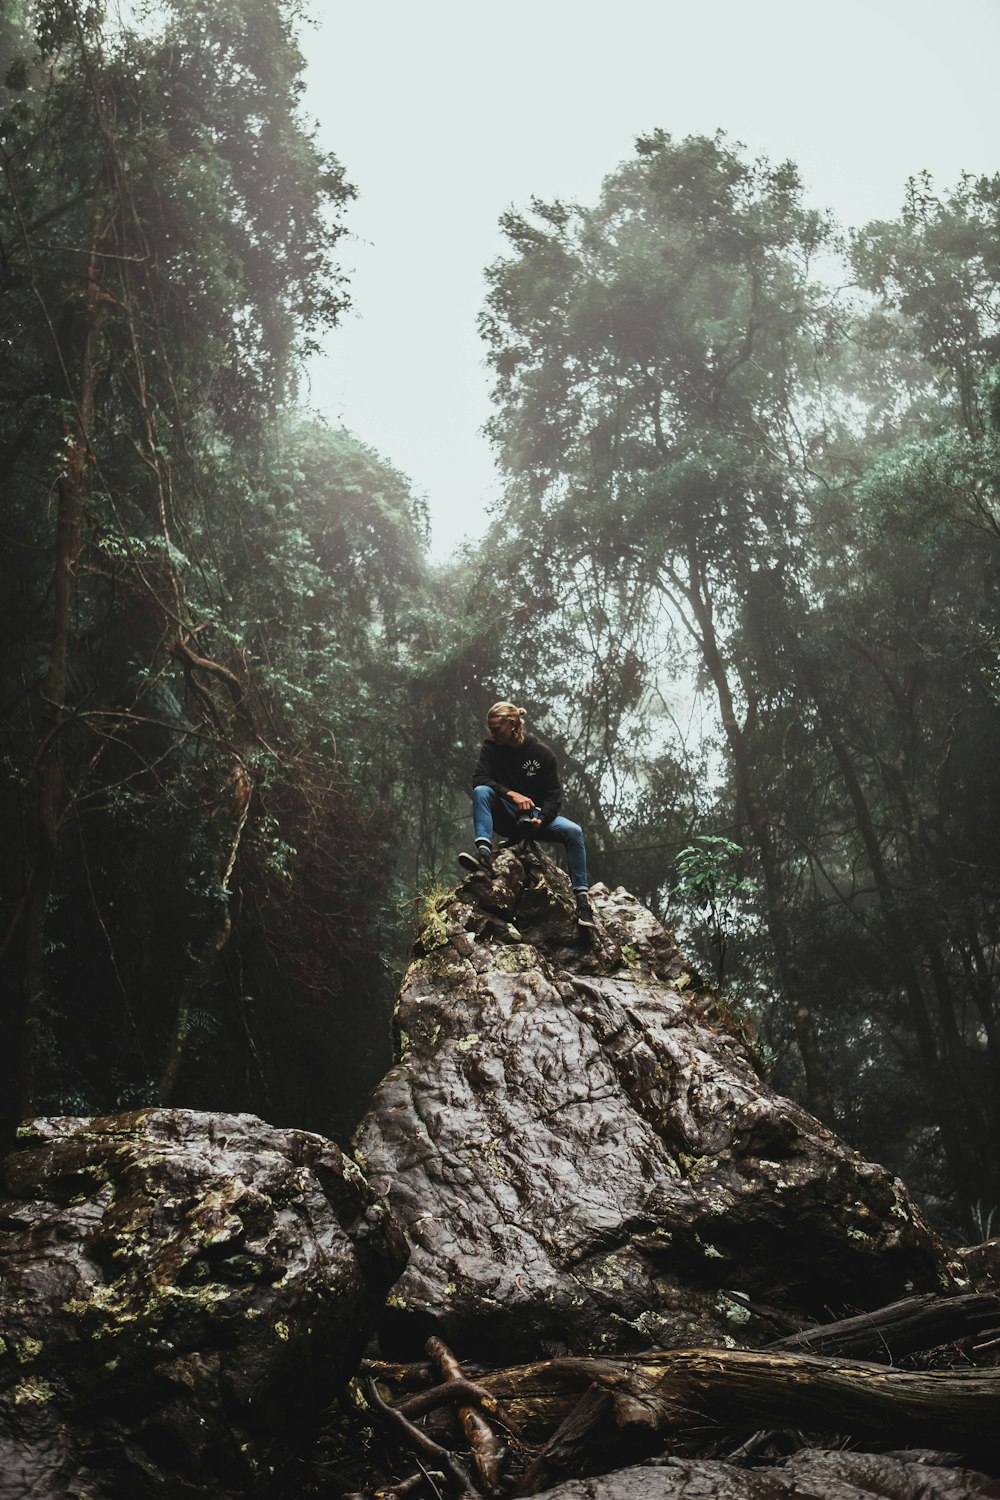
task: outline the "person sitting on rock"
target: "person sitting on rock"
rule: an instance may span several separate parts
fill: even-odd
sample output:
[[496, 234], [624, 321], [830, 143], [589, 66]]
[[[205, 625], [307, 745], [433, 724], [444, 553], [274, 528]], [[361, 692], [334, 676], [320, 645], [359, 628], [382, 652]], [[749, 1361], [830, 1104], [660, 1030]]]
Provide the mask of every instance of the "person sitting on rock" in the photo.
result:
[[560, 815], [561, 793], [556, 756], [550, 747], [525, 732], [526, 711], [506, 701], [492, 705], [487, 716], [488, 735], [482, 745], [473, 778], [473, 810], [475, 854], [463, 852], [457, 857], [464, 868], [493, 875], [493, 834], [495, 828], [509, 840], [528, 839], [564, 843], [572, 886], [576, 899], [576, 922], [582, 928], [597, 927], [590, 902], [585, 843], [581, 826]]

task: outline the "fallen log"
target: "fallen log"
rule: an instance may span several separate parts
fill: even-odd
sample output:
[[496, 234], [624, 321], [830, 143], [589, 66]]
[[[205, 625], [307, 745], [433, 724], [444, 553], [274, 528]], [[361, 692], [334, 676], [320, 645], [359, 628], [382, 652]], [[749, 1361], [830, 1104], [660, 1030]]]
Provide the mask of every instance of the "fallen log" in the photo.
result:
[[595, 1471], [594, 1454], [601, 1455], [605, 1463], [598, 1462], [596, 1468], [605, 1467], [610, 1456], [608, 1434], [609, 1423], [613, 1423], [613, 1402], [611, 1394], [592, 1383], [584, 1394], [560, 1424], [523, 1475], [512, 1494], [512, 1500], [533, 1496], [568, 1478], [583, 1477]]
[[907, 1371], [872, 1363], [773, 1350], [751, 1351], [698, 1347], [615, 1359], [563, 1358], [493, 1372], [481, 1381], [520, 1425], [529, 1440], [543, 1445], [592, 1384], [611, 1396], [617, 1427], [648, 1428], [663, 1449], [687, 1431], [712, 1425], [720, 1438], [738, 1439], [764, 1427], [797, 1427], [816, 1435], [840, 1435], [898, 1446], [916, 1443], [951, 1449], [995, 1466], [995, 1423], [1000, 1404], [1000, 1370]]
[[931, 1293], [905, 1298], [873, 1311], [800, 1331], [770, 1343], [767, 1349], [846, 1356], [851, 1358], [891, 1363], [909, 1354], [964, 1340], [980, 1341], [1000, 1334], [1000, 1295], [989, 1293], [972, 1293], [954, 1296], [941, 1296]]

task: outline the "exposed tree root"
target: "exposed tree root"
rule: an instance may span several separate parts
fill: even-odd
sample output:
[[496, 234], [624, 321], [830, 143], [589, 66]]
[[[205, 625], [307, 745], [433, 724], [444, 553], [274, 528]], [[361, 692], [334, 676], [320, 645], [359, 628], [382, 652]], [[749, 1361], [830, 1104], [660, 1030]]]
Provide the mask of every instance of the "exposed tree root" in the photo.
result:
[[484, 1399], [486, 1404], [495, 1408], [496, 1404], [485, 1392], [466, 1381], [460, 1365], [451, 1352], [440, 1339], [431, 1336], [426, 1345], [426, 1352], [438, 1368], [444, 1381], [454, 1386], [461, 1383], [469, 1398], [457, 1405], [457, 1413], [469, 1445], [473, 1464], [479, 1486], [485, 1494], [492, 1496], [498, 1492], [503, 1460], [507, 1451], [473, 1401]]
[[376, 1420], [396, 1442], [416, 1455], [430, 1460], [443, 1474], [449, 1493], [461, 1500], [474, 1495], [466, 1472], [453, 1454], [412, 1423], [404, 1414], [381, 1399], [373, 1379], [367, 1377], [362, 1383], [366, 1400]]

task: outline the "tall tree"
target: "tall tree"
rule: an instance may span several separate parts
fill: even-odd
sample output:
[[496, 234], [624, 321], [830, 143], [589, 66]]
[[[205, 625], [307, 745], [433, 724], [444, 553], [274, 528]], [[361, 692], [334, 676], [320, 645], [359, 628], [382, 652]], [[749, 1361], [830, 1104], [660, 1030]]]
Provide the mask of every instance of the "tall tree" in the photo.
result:
[[[828, 1117], [830, 1106], [809, 996], [788, 918], [780, 829], [761, 797], [755, 757], [759, 706], [753, 673], [736, 652], [735, 622], [775, 576], [795, 566], [801, 543], [797, 527], [818, 400], [816, 347], [830, 336], [830, 317], [809, 268], [830, 234], [824, 219], [804, 208], [794, 168], [749, 162], [721, 138], [675, 141], [659, 133], [638, 142], [636, 158], [606, 180], [600, 204], [590, 211], [535, 203], [531, 217], [511, 214], [504, 223], [514, 254], [493, 267], [484, 329], [497, 379], [493, 436], [512, 485], [505, 527], [517, 526], [519, 549], [529, 549], [528, 590], [548, 572], [570, 577], [584, 592], [584, 617], [599, 603], [586, 589], [588, 567], [621, 580], [643, 626], [664, 608], [686, 633], [715, 692], [738, 797], [738, 821], [758, 855], [775, 958], [794, 1021], [811, 1105]], [[621, 614], [615, 632], [629, 628]]]
[[[297, 357], [346, 300], [334, 254], [350, 190], [336, 161], [322, 154], [298, 114], [302, 60], [294, 39], [294, 7], [277, 0], [170, 0], [147, 31], [122, 29], [77, 0], [37, 0], [6, 22], [0, 232], [7, 375], [0, 393], [0, 460], [8, 477], [3, 698], [11, 767], [2, 817], [18, 857], [3, 871], [12, 918], [4, 935], [7, 1037], [18, 1028], [17, 1110], [37, 1105], [57, 1067], [54, 1017], [66, 1001], [63, 942], [80, 931], [67, 904], [89, 889], [93, 928], [105, 944], [137, 1053], [165, 1096], [174, 1089], [193, 1006], [228, 940], [240, 849], [268, 819], [258, 805], [276, 766], [293, 765], [301, 726], [276, 722], [276, 683], [268, 681], [256, 642], [243, 636], [231, 540], [254, 515], [281, 406], [292, 392]], [[139, 1016], [112, 942], [107, 900], [115, 832], [144, 799], [166, 833], [162, 886], [178, 925], [194, 924], [166, 964], [181, 1005], [169, 1027]], [[133, 827], [126, 842], [136, 857], [143, 842]]]
[[[997, 492], [997, 181], [968, 179], [939, 199], [926, 178], [911, 183], [901, 218], [855, 235], [850, 253], [861, 294], [848, 301], [818, 283], [813, 261], [834, 251], [829, 224], [804, 209], [794, 169], [749, 162], [721, 139], [675, 142], [660, 134], [638, 143], [636, 158], [608, 179], [596, 208], [537, 204], [505, 221], [513, 252], [494, 267], [483, 326], [497, 377], [493, 435], [510, 482], [494, 545], [510, 545], [506, 570], [520, 585], [509, 634], [550, 645], [536, 677], [572, 721], [596, 716], [604, 733], [583, 755], [596, 800], [613, 795], [620, 826], [635, 818], [605, 770], [624, 737], [639, 740], [625, 779], [640, 787], [659, 744], [649, 722], [671, 629], [687, 636], [696, 675], [714, 691], [729, 777], [719, 796], [717, 765], [699, 792], [723, 832], [754, 850], [775, 971], [789, 1004], [811, 1104], [883, 1132], [868, 1148], [915, 1168], [940, 1203], [992, 1201], [997, 1026], [994, 1005], [993, 862], [982, 841], [994, 806], [987, 778], [981, 827], [971, 825], [969, 769], [978, 754], [993, 761]], [[786, 1025], [769, 1014], [763, 1029], [780, 1046]], [[857, 1077], [871, 1078], [866, 1113], [858, 1108]], [[873, 1036], [882, 1050], [882, 1076], [871, 1071]], [[749, 969], [738, 983], [751, 998], [759, 980]], [[922, 1111], [908, 1103], [919, 1079]]]

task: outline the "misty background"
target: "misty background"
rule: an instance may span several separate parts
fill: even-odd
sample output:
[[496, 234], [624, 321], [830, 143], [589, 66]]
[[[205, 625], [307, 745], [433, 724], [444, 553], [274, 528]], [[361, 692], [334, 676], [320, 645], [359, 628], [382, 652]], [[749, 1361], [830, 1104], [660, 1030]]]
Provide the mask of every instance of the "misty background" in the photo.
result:
[[831, 210], [845, 229], [899, 213], [907, 178], [926, 169], [942, 187], [969, 173], [994, 171], [1000, 142], [995, 75], [1000, 48], [1000, 7], [992, 0], [848, 0], [836, 6], [796, 0], [721, 0], [701, 5], [678, 0], [514, 0], [501, 9], [457, 0], [372, 0], [368, 3], [317, 6], [300, 39], [307, 61], [305, 106], [358, 190], [341, 256], [350, 275], [352, 307], [311, 365], [303, 395], [320, 413], [360, 434], [409, 476], [430, 507], [435, 555], [446, 558], [461, 536], [478, 534], [501, 488], [481, 429], [489, 414], [489, 378], [476, 325], [484, 297], [483, 269], [504, 250], [496, 220], [507, 207], [525, 208], [532, 197], [593, 202], [604, 177], [630, 155], [635, 137], [660, 127], [676, 137], [723, 131], [753, 154], [797, 163], [810, 204]]

